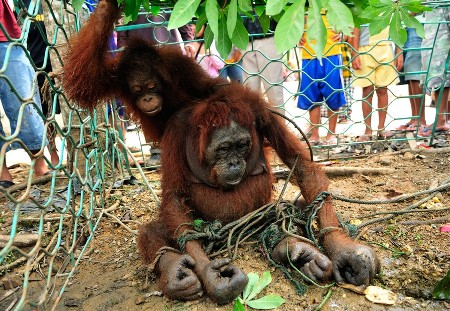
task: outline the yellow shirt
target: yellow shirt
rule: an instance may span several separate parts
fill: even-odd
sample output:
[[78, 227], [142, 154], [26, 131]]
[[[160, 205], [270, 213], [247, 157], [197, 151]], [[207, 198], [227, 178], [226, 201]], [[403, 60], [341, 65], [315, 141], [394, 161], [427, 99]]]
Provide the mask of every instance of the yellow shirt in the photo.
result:
[[[325, 47], [323, 53], [324, 51], [324, 57], [341, 54], [341, 48], [339, 42], [336, 42], [332, 40], [332, 38], [335, 34], [335, 32], [331, 29], [327, 19], [325, 15], [322, 14], [322, 18], [326, 29], [327, 29], [327, 39]], [[303, 44], [302, 54], [302, 58], [305, 59], [309, 59], [316, 58], [316, 55], [314, 51], [310, 45], [309, 46], [308, 41], [307, 39], [304, 45]], [[314, 39], [313, 42], [315, 41]]]

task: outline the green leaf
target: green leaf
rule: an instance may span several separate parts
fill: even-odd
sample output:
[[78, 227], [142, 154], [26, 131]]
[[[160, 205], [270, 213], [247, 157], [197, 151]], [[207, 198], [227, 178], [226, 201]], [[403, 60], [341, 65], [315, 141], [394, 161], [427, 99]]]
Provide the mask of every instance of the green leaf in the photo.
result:
[[209, 49], [213, 41], [214, 37], [214, 35], [209, 25], [207, 25], [204, 32], [204, 41], [205, 49]]
[[277, 25], [275, 33], [275, 42], [277, 50], [281, 52], [286, 51], [290, 49], [296, 45], [299, 41], [302, 35], [304, 30], [304, 26], [305, 0], [299, 0], [295, 1], [283, 15]]
[[270, 27], [270, 17], [268, 15], [264, 14], [263, 14], [259, 17], [259, 21], [261, 26], [263, 30], [263, 32], [265, 35], [268, 31]]
[[366, 7], [363, 12], [359, 15], [359, 19], [360, 18], [371, 20], [377, 17], [382, 13], [386, 11], [386, 7], [377, 8], [369, 6], [370, 7]]
[[370, 5], [374, 7], [392, 7], [394, 5], [394, 1], [392, 0], [370, 0]]
[[381, 31], [385, 29], [389, 26], [392, 15], [394, 8], [389, 8], [383, 15], [376, 18], [372, 20], [372, 21], [369, 25], [369, 32], [372, 36], [381, 32]]
[[205, 9], [208, 22], [216, 38], [218, 36], [219, 28], [219, 11], [218, 4], [216, 0], [206, 0], [206, 5]]
[[233, 37], [233, 35], [236, 25], [238, 13], [237, 10], [237, 0], [231, 0], [231, 1], [228, 7], [227, 26], [228, 33], [230, 37]]
[[265, 11], [265, 6], [255, 6], [254, 10], [257, 15], [258, 16], [260, 17]]
[[284, 8], [288, 2], [290, 0], [267, 0], [266, 9], [266, 14], [270, 16], [273, 15], [279, 14]]
[[323, 5], [327, 10], [326, 14], [328, 21], [332, 26], [334, 31], [338, 33], [341, 32], [346, 35], [351, 35], [353, 29], [353, 25], [354, 25], [352, 12], [350, 10], [346, 5], [339, 0], [330, 0], [328, 1], [324, 1]]
[[150, 7], [149, 0], [141, 0], [141, 3], [144, 9], [148, 12], [150, 11]]
[[242, 50], [246, 50], [249, 40], [249, 35], [247, 30], [243, 24], [242, 20], [238, 18], [235, 29], [232, 36], [232, 43], [237, 47]]
[[450, 300], [450, 270], [449, 270], [442, 280], [439, 281], [434, 290], [432, 294], [433, 298], [435, 299], [446, 300]]
[[238, 0], [238, 7], [244, 12], [248, 12], [252, 11], [252, 7], [251, 0]]
[[327, 39], [327, 30], [325, 27], [321, 14], [321, 8], [314, 4], [314, 2], [311, 2], [311, 5], [308, 10], [307, 27], [307, 36], [308, 42], [313, 49], [318, 58], [321, 59], [324, 51]]
[[168, 24], [168, 30], [178, 28], [187, 24], [192, 18], [195, 14], [196, 10], [200, 3], [200, 0], [179, 0], [175, 5]]
[[245, 308], [245, 307], [239, 298], [238, 297], [235, 301], [235, 302], [233, 306], [233, 311], [246, 311]]
[[228, 35], [227, 27], [227, 23], [224, 15], [221, 16], [223, 17], [219, 20], [218, 31], [218, 35], [216, 38], [215, 44], [218, 51], [222, 59], [226, 59], [230, 53], [232, 48], [232, 44], [231, 40]]
[[72, 1], [72, 5], [73, 7], [75, 12], [77, 12], [81, 9], [83, 4], [84, 4], [84, 0], [74, 0]]
[[125, 0], [124, 3], [124, 15], [133, 21], [136, 20], [137, 17], [139, 12], [140, 4], [140, 0], [139, 0], [139, 4], [135, 2], [137, 1], [135, 0]]
[[247, 298], [247, 302], [255, 297], [272, 281], [271, 275], [269, 271], [265, 271], [259, 280], [253, 288], [252, 291]]
[[278, 307], [284, 303], [285, 301], [281, 296], [277, 295], [268, 295], [261, 298], [255, 300], [247, 301], [246, 304], [252, 308], [257, 309], [273, 309]]
[[256, 273], [250, 272], [247, 275], [249, 280], [248, 281], [247, 285], [244, 290], [243, 295], [243, 300], [245, 301], [252, 292], [254, 287], [256, 286], [259, 281], [259, 277]]
[[431, 7], [427, 7], [423, 5], [422, 6], [422, 2], [417, 0], [400, 0], [399, 2], [399, 6], [405, 10], [408, 11], [416, 13], [420, 13], [426, 11], [431, 11], [432, 9]]
[[133, 21], [133, 20], [132, 16], [128, 15], [124, 15], [123, 22], [124, 25], [126, 25], [131, 22]]
[[199, 33], [199, 32], [203, 26], [207, 21], [206, 12], [203, 12], [198, 18], [196, 24], [196, 34]]
[[154, 16], [157, 16], [159, 13], [161, 8], [160, 6], [152, 5], [151, 4], [150, 11]]
[[407, 39], [407, 33], [403, 26], [402, 25], [399, 12], [396, 10], [393, 15], [392, 18], [389, 28], [389, 35], [393, 42], [399, 46], [403, 46]]
[[401, 17], [406, 27], [413, 28], [417, 29], [416, 30], [417, 35], [424, 39], [425, 36], [424, 27], [422, 23], [418, 21], [415, 17], [411, 16], [408, 11], [407, 11], [400, 7], [400, 11]]

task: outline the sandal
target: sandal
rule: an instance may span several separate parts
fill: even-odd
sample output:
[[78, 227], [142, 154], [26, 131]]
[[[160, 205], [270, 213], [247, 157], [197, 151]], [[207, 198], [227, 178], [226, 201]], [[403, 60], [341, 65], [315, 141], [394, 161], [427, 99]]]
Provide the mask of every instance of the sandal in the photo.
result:
[[414, 124], [408, 123], [401, 125], [395, 129], [395, 131], [402, 132], [412, 132], [416, 130], [417, 128], [418, 127]]
[[385, 140], [391, 138], [396, 134], [391, 131], [381, 130], [378, 130], [377, 133], [377, 139], [380, 140]]
[[372, 140], [372, 135], [368, 134], [363, 134], [365, 135], [357, 136], [356, 137], [356, 142], [368, 142]]
[[311, 147], [319, 146], [320, 145], [320, 141], [312, 140], [308, 140], [309, 143]]
[[4, 187], [2, 188], [6, 189], [14, 185], [14, 182], [7, 180], [1, 180], [0, 183], [0, 187]]
[[[420, 126], [422, 127], [420, 127], [417, 135], [421, 137], [430, 137], [433, 131], [433, 124], [430, 125]], [[444, 128], [440, 127], [442, 128], [436, 128], [434, 132], [436, 133], [441, 132], [446, 132], [450, 129], [448, 128]]]
[[324, 141], [324, 145], [328, 145], [329, 146], [333, 145], [337, 145], [338, 141], [336, 137], [334, 137], [330, 139]]

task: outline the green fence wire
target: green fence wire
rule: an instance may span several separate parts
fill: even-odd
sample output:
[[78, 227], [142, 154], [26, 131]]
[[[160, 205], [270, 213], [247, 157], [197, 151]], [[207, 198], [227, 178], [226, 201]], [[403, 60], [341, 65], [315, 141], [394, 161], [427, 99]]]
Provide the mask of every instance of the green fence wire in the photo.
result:
[[[3, 146], [0, 152], [0, 167], [7, 164], [15, 184], [7, 188], [0, 186], [0, 290], [0, 310], [18, 310], [26, 308], [55, 309], [62, 297], [67, 286], [84, 256], [90, 252], [95, 233], [109, 206], [108, 194], [115, 186], [127, 183], [133, 184], [135, 176], [140, 176], [158, 203], [157, 197], [139, 165], [133, 162], [141, 163], [143, 167], [151, 168], [152, 163], [148, 161], [152, 146], [139, 135], [134, 136], [141, 152], [132, 154], [127, 149], [122, 124], [128, 122], [118, 110], [122, 108], [114, 103], [105, 103], [92, 113], [80, 109], [66, 98], [60, 82], [68, 40], [83, 24], [89, 16], [89, 10], [85, 6], [81, 12], [74, 12], [71, 4], [65, 1], [47, 0], [30, 1], [29, 6], [18, 0], [18, 14], [22, 30], [20, 39], [10, 39], [0, 74], [0, 81], [5, 87], [2, 92], [12, 92], [22, 104], [16, 129], [11, 131], [6, 114], [1, 112], [3, 132], [0, 137]], [[305, 95], [298, 90], [302, 73], [301, 46], [279, 55], [267, 55], [258, 50], [253, 41], [247, 51], [243, 51], [243, 58], [257, 55], [267, 60], [266, 65], [255, 71], [248, 71], [239, 59], [232, 63], [224, 63], [224, 69], [234, 64], [244, 72], [243, 83], [250, 83], [251, 79], [260, 78], [259, 83], [266, 84], [268, 91], [264, 94], [269, 98], [274, 94], [275, 106], [305, 131], [312, 125], [307, 112], [296, 107], [298, 97]], [[333, 155], [347, 157], [369, 150], [365, 147], [381, 143], [383, 149], [410, 146], [411, 141], [427, 146], [447, 143], [447, 137], [435, 136], [436, 127], [428, 138], [419, 137], [417, 130], [409, 133], [396, 131], [390, 138], [376, 137], [364, 143], [358, 143], [355, 138], [364, 132], [364, 120], [361, 115], [361, 102], [365, 100], [358, 89], [349, 84], [335, 92], [344, 92], [349, 100], [347, 106], [336, 113], [347, 118], [346, 123], [339, 123], [336, 132], [338, 139], [335, 145], [316, 145], [314, 153], [324, 148], [331, 150]], [[426, 110], [428, 120], [434, 124], [441, 102], [443, 87], [439, 88], [434, 100], [436, 108], [430, 107], [431, 99], [426, 89], [420, 94], [410, 95], [407, 86], [390, 85], [389, 90], [389, 100], [385, 130], [392, 130], [410, 119], [418, 120], [418, 116], [410, 116], [409, 103], [410, 98], [420, 99], [421, 109]], [[40, 103], [33, 100], [32, 96], [21, 97], [5, 73], [11, 59], [11, 49], [18, 45], [36, 72], [33, 84], [29, 86], [31, 95], [39, 89], [37, 78], [43, 75], [45, 87], [41, 89], [41, 100], [49, 106], [48, 112], [45, 116], [40, 109]], [[37, 109], [44, 123], [44, 139], [38, 152], [29, 150], [16, 135], [26, 126], [21, 120], [29, 104]], [[27, 39], [32, 25], [37, 27], [40, 35], [46, 46], [44, 63], [37, 65], [27, 49]], [[140, 25], [118, 25], [117, 32], [148, 27], [163, 27], [168, 23], [164, 19], [156, 24], [149, 21]], [[278, 80], [270, 80], [265, 74], [268, 66], [281, 66], [282, 74]], [[36, 162], [43, 158], [51, 173], [36, 177], [35, 173]], [[323, 116], [318, 126], [322, 137], [327, 134], [327, 117]], [[432, 50], [434, 46], [403, 49], [407, 52]], [[429, 4], [434, 7], [448, 7], [449, 1], [441, 1]], [[448, 19], [433, 22], [440, 27], [450, 27]], [[399, 75], [418, 73], [427, 76], [427, 69], [416, 72], [404, 72]], [[50, 151], [57, 148], [59, 159], [52, 159]], [[378, 109], [375, 98], [371, 115], [375, 117]], [[45, 67], [50, 60], [53, 66], [52, 72], [46, 72]], [[449, 73], [450, 58], [445, 61], [445, 71]], [[184, 44], [202, 42], [198, 39]], [[171, 13], [170, 7], [161, 12]], [[43, 13], [38, 10], [42, 5]], [[6, 29], [0, 24], [1, 31]]]

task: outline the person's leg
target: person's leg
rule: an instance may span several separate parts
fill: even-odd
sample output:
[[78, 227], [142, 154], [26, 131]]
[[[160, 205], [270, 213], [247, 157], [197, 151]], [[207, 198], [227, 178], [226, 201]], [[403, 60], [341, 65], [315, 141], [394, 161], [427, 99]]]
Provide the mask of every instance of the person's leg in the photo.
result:
[[259, 74], [260, 72], [257, 63], [257, 55], [261, 52], [252, 50], [254, 47], [251, 41], [248, 45], [247, 49], [243, 56], [242, 60], [243, 74], [243, 84], [256, 91], [259, 92], [261, 91], [261, 82]]
[[[317, 79], [318, 72], [317, 72], [319, 64], [317, 59], [302, 59], [302, 70], [300, 82], [300, 88], [297, 103], [297, 107], [303, 110], [308, 110], [310, 116], [309, 123], [308, 127], [305, 133], [309, 137], [311, 137], [313, 129], [316, 129], [316, 139], [318, 142], [318, 133], [317, 124], [320, 123], [321, 111], [323, 105], [319, 105], [317, 104], [323, 102], [323, 96], [319, 88], [319, 84], [312, 79]], [[311, 111], [313, 105], [317, 108], [319, 115], [317, 118], [314, 114], [314, 123], [311, 119]], [[312, 112], [316, 114], [316, 111]]]
[[404, 56], [404, 66], [405, 78], [408, 82], [408, 89], [410, 97], [410, 102], [412, 114], [411, 120], [399, 128], [405, 130], [414, 129], [418, 126], [425, 124], [425, 120], [424, 109], [420, 110], [422, 90], [420, 86], [420, 80], [421, 76], [420, 72], [422, 68], [422, 51], [416, 49], [421, 47], [422, 42], [422, 38], [418, 36], [415, 29], [407, 27], [406, 29], [407, 33], [407, 40], [404, 46], [406, 53]]
[[[9, 64], [5, 72], [6, 75], [21, 98], [28, 98], [33, 94], [33, 102], [22, 102], [10, 89], [9, 85], [2, 79], [0, 79], [0, 88], [2, 104], [9, 121], [12, 135], [16, 135], [27, 147], [33, 155], [41, 153], [35, 161], [33, 169], [36, 176], [41, 176], [48, 172], [48, 168], [45, 161], [42, 149], [46, 144], [44, 125], [43, 120], [39, 113], [42, 111], [40, 98], [36, 88], [32, 88], [34, 84], [34, 71], [25, 55], [23, 50], [19, 47], [12, 47], [9, 60]], [[20, 148], [23, 146], [17, 143], [12, 143], [11, 147], [16, 148]], [[6, 45], [2, 45], [2, 50], [4, 49]], [[23, 107], [22, 113], [20, 114], [21, 107]]]
[[338, 117], [338, 111], [334, 111], [330, 109], [328, 109], [328, 116], [329, 130], [326, 136], [326, 139], [329, 144], [334, 144], [336, 141], [336, 135], [335, 137], [336, 132], [336, 128]]
[[317, 68], [321, 70], [319, 76], [326, 80], [323, 82], [319, 82], [319, 89], [329, 109], [327, 109], [327, 114], [329, 126], [329, 130], [326, 136], [327, 144], [334, 144], [336, 140], [335, 136], [336, 132], [336, 124], [337, 122], [339, 109], [346, 104], [346, 98], [344, 92], [344, 85], [341, 68], [339, 69], [342, 64], [342, 55], [334, 55], [322, 59], [323, 65]]
[[378, 117], [379, 115], [378, 131], [384, 131], [385, 129], [385, 123], [387, 114], [388, 102], [388, 98], [387, 87], [377, 87], [376, 90], [378, 102]]
[[[447, 122], [447, 118], [448, 118], [447, 114], [449, 111], [448, 97], [450, 93], [450, 87], [445, 87], [443, 90], [442, 95], [440, 99], [439, 111], [436, 112], [435, 124], [426, 125], [421, 127], [418, 132], [419, 136], [427, 137], [431, 135], [435, 125], [435, 131], [440, 131], [438, 132], [446, 131], [450, 130], [450, 126]], [[439, 99], [438, 90], [435, 95], [435, 99]]]
[[49, 124], [47, 128], [48, 132], [47, 139], [48, 139], [48, 143], [47, 148], [49, 152], [52, 166], [55, 166], [59, 164], [59, 160], [60, 160], [57, 147], [56, 144], [56, 132], [55, 128], [53, 124]]
[[340, 108], [340, 112], [338, 116], [338, 121], [339, 123], [343, 123], [348, 122], [346, 121], [350, 119], [351, 113], [351, 104], [353, 100], [353, 88], [354, 87], [350, 86], [351, 81], [351, 78], [349, 77], [347, 78], [343, 78], [343, 83], [344, 81], [343, 87], [346, 103]]
[[6, 164], [6, 153], [3, 160], [3, 163], [0, 176], [0, 181], [7, 181], [12, 182], [12, 180], [13, 180], [11, 175]]
[[363, 87], [362, 92], [362, 110], [365, 126], [365, 130], [364, 135], [372, 135], [371, 115], [372, 111], [372, 103], [374, 88], [374, 86], [366, 86], [368, 87]]
[[445, 115], [449, 112], [448, 109], [448, 99], [450, 91], [450, 87], [445, 87], [443, 90], [441, 98], [440, 103], [439, 111], [437, 117], [437, 122], [436, 129], [442, 130], [445, 131], [449, 130], [449, 126], [447, 123], [447, 117], [449, 116]]
[[413, 116], [418, 116], [418, 120], [411, 120], [410, 124], [414, 126], [415, 127], [426, 124], [425, 117], [425, 110], [424, 106], [421, 110], [421, 98], [419, 97], [423, 92], [422, 88], [420, 86], [420, 82], [417, 80], [411, 80], [413, 81], [409, 81], [409, 94], [413, 97], [411, 98], [410, 98], [412, 113]]
[[319, 134], [319, 130], [318, 126], [320, 125], [321, 111], [320, 106], [316, 106], [312, 107], [309, 111], [310, 120], [312, 128], [310, 129], [311, 135], [309, 141], [313, 143], [318, 143], [320, 139]]
[[[449, 95], [447, 103], [447, 113], [450, 113], [450, 93], [449, 91]], [[448, 124], [450, 125], [450, 114], [449, 116], [448, 114], [446, 119]]]
[[256, 54], [259, 71], [264, 78], [260, 78], [266, 95], [271, 104], [278, 107], [280, 112], [284, 113], [284, 108], [283, 89], [282, 85], [283, 79], [282, 69], [283, 69], [282, 55], [277, 52], [275, 45], [274, 37], [268, 37], [270, 38], [258, 39], [256, 47], [263, 53]]

